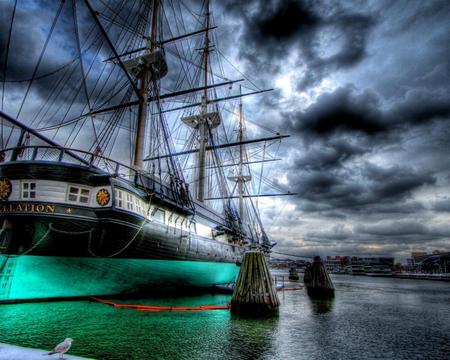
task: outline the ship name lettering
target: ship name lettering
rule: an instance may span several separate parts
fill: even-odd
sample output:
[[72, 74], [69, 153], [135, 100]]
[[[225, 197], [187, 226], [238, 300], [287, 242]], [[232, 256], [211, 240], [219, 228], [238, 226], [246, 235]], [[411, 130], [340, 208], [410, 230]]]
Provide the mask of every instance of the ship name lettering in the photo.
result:
[[56, 211], [56, 207], [55, 205], [47, 204], [13, 204], [9, 203], [7, 204], [0, 204], [0, 213], [4, 213], [6, 212], [10, 213], [19, 212], [28, 212], [51, 213], [55, 213]]

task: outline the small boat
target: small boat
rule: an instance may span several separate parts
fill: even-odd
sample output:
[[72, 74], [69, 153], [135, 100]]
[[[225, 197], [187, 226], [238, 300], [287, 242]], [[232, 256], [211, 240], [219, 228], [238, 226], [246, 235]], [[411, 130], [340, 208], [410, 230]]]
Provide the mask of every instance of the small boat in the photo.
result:
[[373, 265], [375, 266], [366, 266], [365, 268], [366, 276], [379, 277], [391, 277], [393, 274], [392, 270], [388, 267], [384, 266], [379, 266]]
[[345, 270], [347, 274], [354, 275], [366, 275], [366, 272], [364, 266], [360, 265], [351, 265], [347, 267], [346, 266]]

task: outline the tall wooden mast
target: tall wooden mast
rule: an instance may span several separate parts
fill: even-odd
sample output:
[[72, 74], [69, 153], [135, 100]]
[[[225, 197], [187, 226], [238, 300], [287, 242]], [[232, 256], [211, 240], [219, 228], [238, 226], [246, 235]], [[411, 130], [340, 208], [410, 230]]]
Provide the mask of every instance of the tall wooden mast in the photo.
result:
[[[245, 152], [244, 135], [245, 127], [243, 113], [243, 109], [242, 98], [241, 96], [239, 106], [239, 126], [238, 133], [239, 153], [238, 174], [235, 176], [231, 176], [227, 178], [232, 181], [237, 182], [238, 195], [239, 201], [239, 215], [242, 223], [245, 217], [244, 200], [245, 191], [244, 187], [245, 183], [251, 180], [251, 175], [244, 175], [244, 163], [246, 160]], [[242, 90], [240, 85], [240, 94], [242, 94]]]
[[218, 112], [208, 112], [208, 104], [209, 100], [208, 95], [208, 84], [209, 82], [208, 75], [210, 44], [209, 34], [210, 22], [210, 11], [209, 0], [206, 0], [206, 10], [205, 14], [206, 20], [206, 28], [204, 41], [203, 58], [204, 83], [205, 89], [202, 97], [199, 115], [195, 115], [182, 118], [182, 121], [187, 125], [198, 130], [198, 142], [199, 144], [196, 168], [197, 168], [196, 189], [196, 199], [201, 202], [203, 202], [205, 197], [206, 159], [206, 153], [209, 136], [209, 130], [217, 127], [220, 123], [220, 116]]
[[[208, 125], [206, 117], [202, 116], [198, 126], [199, 126], [199, 144], [198, 163], [197, 200], [202, 202], [204, 201], [205, 183], [205, 177], [206, 171], [205, 167], [206, 153], [206, 146], [208, 139]], [[208, 69], [209, 47], [209, 33], [207, 29], [205, 33], [204, 48], [203, 59], [204, 57], [204, 86], [208, 86]], [[206, 88], [202, 97], [201, 115], [205, 115], [207, 113], [208, 95], [208, 91]], [[206, 24], [205, 29], [209, 28], [210, 19], [209, 0], [206, 0]]]
[[125, 64], [126, 68], [138, 75], [140, 83], [140, 96], [138, 106], [138, 111], [134, 152], [133, 165], [138, 168], [142, 168], [144, 156], [145, 136], [147, 120], [148, 96], [148, 88], [151, 81], [157, 80], [164, 76], [167, 72], [167, 65], [165, 61], [163, 52], [157, 48], [157, 39], [158, 23], [160, 4], [160, 0], [153, 0], [151, 30], [150, 36], [147, 40], [147, 45], [144, 54], [135, 58], [128, 60]]
[[[244, 151], [244, 145], [242, 144], [243, 140], [243, 115], [242, 102], [242, 98], [240, 98], [239, 109], [239, 140], [240, 144], [239, 149], [239, 179], [238, 183], [239, 201], [239, 214], [242, 221], [244, 214], [244, 197], [243, 199], [244, 193], [244, 183], [242, 180], [243, 173]], [[240, 94], [242, 94], [242, 90], [240, 85]]]
[[147, 71], [142, 71], [139, 78], [140, 82], [140, 95], [141, 95], [138, 106], [137, 126], [136, 127], [137, 131], [136, 133], [133, 162], [133, 165], [138, 168], [142, 168], [144, 153], [145, 135], [147, 112], [147, 108], [148, 94], [147, 90], [148, 84], [148, 78]]

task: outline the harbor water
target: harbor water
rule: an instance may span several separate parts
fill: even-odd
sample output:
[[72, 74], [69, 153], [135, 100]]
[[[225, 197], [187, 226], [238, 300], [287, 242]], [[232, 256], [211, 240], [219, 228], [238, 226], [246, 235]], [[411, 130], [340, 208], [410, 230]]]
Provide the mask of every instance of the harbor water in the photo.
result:
[[[420, 281], [386, 278], [372, 278], [361, 276], [338, 275], [333, 278], [337, 294], [333, 300], [310, 300], [305, 290], [280, 292], [280, 307], [279, 316], [265, 319], [251, 319], [235, 317], [225, 310], [185, 312], [143, 312], [130, 309], [119, 309], [93, 301], [77, 301], [0, 305], [0, 342], [48, 350], [68, 336], [75, 340], [68, 354], [101, 359], [448, 359], [450, 355], [450, 284], [442, 282]], [[231, 295], [203, 294], [186, 296], [134, 299], [127, 302], [152, 305], [173, 306], [223, 305], [230, 300]]]

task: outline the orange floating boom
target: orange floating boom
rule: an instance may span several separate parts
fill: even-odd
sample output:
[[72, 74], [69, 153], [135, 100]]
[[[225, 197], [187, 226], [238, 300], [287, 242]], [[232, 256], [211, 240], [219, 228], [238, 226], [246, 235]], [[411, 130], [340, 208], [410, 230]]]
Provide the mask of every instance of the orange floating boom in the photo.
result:
[[223, 306], [215, 305], [203, 305], [196, 307], [178, 307], [156, 306], [149, 305], [129, 304], [124, 304], [116, 303], [94, 297], [90, 298], [94, 300], [107, 305], [113, 306], [117, 308], [123, 308], [134, 309], [138, 311], [160, 312], [161, 311], [196, 311], [219, 310], [230, 310], [230, 305], [228, 304]]

